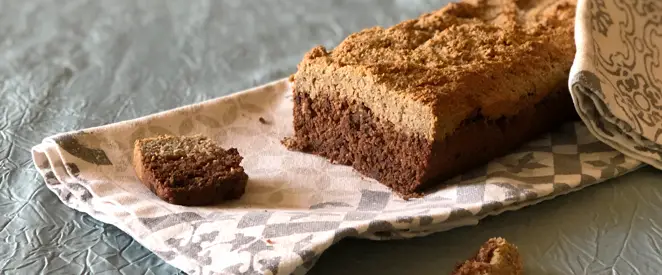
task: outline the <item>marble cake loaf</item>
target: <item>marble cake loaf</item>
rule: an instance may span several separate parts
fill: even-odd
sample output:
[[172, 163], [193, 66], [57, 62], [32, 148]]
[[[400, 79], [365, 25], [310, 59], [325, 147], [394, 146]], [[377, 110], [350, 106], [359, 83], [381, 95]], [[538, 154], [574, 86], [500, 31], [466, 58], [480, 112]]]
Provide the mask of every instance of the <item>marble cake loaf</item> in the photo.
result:
[[573, 37], [575, 2], [562, 0], [488, 0], [482, 1], [452, 3], [439, 10], [388, 28], [374, 27], [352, 34], [331, 51], [319, 46], [307, 52], [292, 78], [294, 105], [294, 136], [287, 139], [285, 144], [292, 150], [316, 154], [339, 164], [350, 165], [363, 174], [375, 179], [405, 197], [414, 196], [426, 188], [506, 153], [569, 120], [577, 118], [567, 86], [568, 76], [575, 52]]

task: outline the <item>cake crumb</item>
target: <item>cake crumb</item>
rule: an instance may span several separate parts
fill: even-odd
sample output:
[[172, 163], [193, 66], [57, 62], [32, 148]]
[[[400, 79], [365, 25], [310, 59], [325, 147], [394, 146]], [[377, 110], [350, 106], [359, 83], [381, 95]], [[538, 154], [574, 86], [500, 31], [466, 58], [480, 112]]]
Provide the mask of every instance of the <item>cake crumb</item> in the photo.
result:
[[306, 146], [301, 142], [299, 142], [296, 138], [290, 137], [286, 137], [281, 140], [281, 144], [285, 146], [287, 149], [295, 151], [300, 151], [304, 150]]
[[452, 275], [519, 275], [523, 274], [523, 268], [520, 255], [516, 246], [507, 242], [504, 238], [499, 237], [490, 239], [481, 246], [477, 254], [472, 258], [458, 265], [452, 273]]

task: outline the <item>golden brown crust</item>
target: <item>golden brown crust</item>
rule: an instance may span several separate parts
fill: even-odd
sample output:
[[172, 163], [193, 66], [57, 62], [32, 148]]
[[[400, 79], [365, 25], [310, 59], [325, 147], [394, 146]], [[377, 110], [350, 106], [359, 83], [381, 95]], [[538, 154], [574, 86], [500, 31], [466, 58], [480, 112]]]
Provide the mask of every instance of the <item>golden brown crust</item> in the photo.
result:
[[477, 114], [492, 119], [514, 115], [521, 109], [536, 103], [552, 91], [554, 86], [565, 80], [574, 56], [573, 25], [575, 0], [481, 0], [453, 3], [439, 10], [388, 28], [373, 27], [351, 35], [332, 51], [317, 47], [307, 53], [294, 77], [295, 86], [301, 86], [304, 90], [324, 92], [330, 86], [342, 86], [343, 96], [364, 103], [378, 116], [404, 128], [432, 139], [445, 137], [470, 116]]

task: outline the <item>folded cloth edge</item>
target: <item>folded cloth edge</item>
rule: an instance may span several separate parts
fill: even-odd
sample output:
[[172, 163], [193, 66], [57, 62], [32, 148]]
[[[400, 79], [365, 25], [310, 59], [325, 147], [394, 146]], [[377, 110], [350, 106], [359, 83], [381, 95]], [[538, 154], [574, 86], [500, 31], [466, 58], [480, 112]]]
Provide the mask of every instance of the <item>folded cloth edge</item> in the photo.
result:
[[600, 78], [591, 71], [594, 67], [591, 63], [596, 57], [592, 41], [592, 15], [590, 11], [591, 0], [578, 0], [577, 10], [575, 16], [575, 36], [576, 52], [573, 64], [571, 68], [568, 84], [575, 107], [581, 119], [590, 131], [597, 139], [629, 157], [641, 161], [658, 169], [662, 169], [662, 146], [633, 131], [633, 126], [613, 115], [601, 97], [603, 95]]

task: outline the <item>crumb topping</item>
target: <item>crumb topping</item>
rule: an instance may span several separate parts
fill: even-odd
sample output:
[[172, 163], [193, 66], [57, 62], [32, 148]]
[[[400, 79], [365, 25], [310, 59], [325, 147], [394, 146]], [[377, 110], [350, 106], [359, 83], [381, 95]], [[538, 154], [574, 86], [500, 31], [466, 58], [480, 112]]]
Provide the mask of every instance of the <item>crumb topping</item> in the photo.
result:
[[[567, 50], [573, 45], [572, 37], [550, 35], [556, 32], [573, 31], [574, 1], [524, 0], [490, 0], [488, 1], [468, 1], [450, 4], [441, 10], [423, 15], [416, 19], [406, 21], [389, 28], [373, 27], [351, 35], [347, 38], [330, 53], [320, 47], [312, 51], [308, 57], [310, 59], [327, 56], [341, 65], [361, 64], [365, 65], [386, 64], [407, 64], [420, 66], [432, 69], [441, 69], [451, 72], [482, 64], [494, 63], [511, 59], [508, 53], [521, 52], [535, 55], [541, 51], [553, 52]], [[545, 5], [533, 5], [537, 2], [550, 2]], [[414, 84], [399, 83], [405, 85]]]

